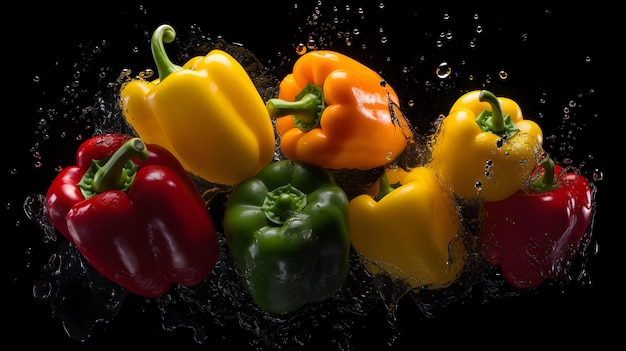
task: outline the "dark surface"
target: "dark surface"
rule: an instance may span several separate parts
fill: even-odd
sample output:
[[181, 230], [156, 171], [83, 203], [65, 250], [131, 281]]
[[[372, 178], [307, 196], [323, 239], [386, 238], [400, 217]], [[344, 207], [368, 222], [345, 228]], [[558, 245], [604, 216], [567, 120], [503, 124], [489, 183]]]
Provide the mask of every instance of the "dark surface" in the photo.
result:
[[[78, 347], [137, 345], [204, 349], [251, 348], [250, 334], [235, 324], [213, 330], [215, 341], [195, 343], [188, 329], [163, 330], [158, 313], [140, 298], [130, 297], [116, 318], [98, 327], [93, 336], [82, 343], [68, 338], [59, 320], [50, 311], [50, 302], [33, 298], [32, 287], [40, 276], [42, 267], [60, 243], [44, 243], [41, 229], [24, 215], [21, 205], [29, 194], [44, 194], [59, 165], [72, 165], [78, 135], [91, 136], [93, 123], [82, 108], [94, 105], [93, 96], [101, 95], [124, 67], [140, 70], [153, 66], [148, 47], [149, 33], [161, 23], [171, 23], [185, 39], [191, 24], [197, 24], [205, 33], [241, 43], [281, 77], [297, 57], [293, 48], [313, 34], [323, 46], [352, 55], [383, 74], [405, 102], [413, 98], [415, 107], [404, 106], [420, 131], [427, 133], [431, 122], [465, 91], [485, 88], [520, 102], [526, 118], [537, 120], [550, 138], [544, 144], [559, 162], [569, 157], [590, 178], [598, 168], [605, 177], [597, 183], [597, 209], [583, 278], [563, 287], [552, 285], [484, 302], [480, 292], [457, 301], [432, 318], [425, 318], [410, 299], [400, 301], [394, 335], [390, 336], [380, 312], [355, 319], [352, 340], [342, 349], [380, 349], [390, 343], [394, 349], [434, 345], [454, 345], [470, 347], [553, 346], [578, 345], [610, 346], [617, 339], [614, 313], [622, 314], [621, 269], [617, 262], [621, 224], [613, 214], [622, 193], [604, 129], [617, 117], [604, 106], [612, 88], [603, 78], [609, 51], [602, 38], [611, 39], [612, 21], [598, 9], [522, 8], [502, 14], [482, 8], [438, 8], [400, 5], [389, 1], [383, 10], [377, 4], [364, 6], [364, 17], [357, 15], [358, 1], [346, 11], [344, 2], [322, 4], [320, 18], [315, 20], [313, 6], [303, 2], [267, 5], [260, 2], [244, 7], [231, 1], [217, 5], [189, 3], [164, 6], [128, 4], [92, 3], [64, 8], [50, 2], [36, 7], [10, 9], [22, 24], [5, 29], [5, 71], [5, 87], [10, 91], [5, 100], [3, 149], [10, 156], [2, 162], [3, 196], [2, 206], [5, 314], [2, 341], [23, 346], [36, 345]], [[302, 348], [341, 347], [319, 327]], [[442, 81], [433, 74], [437, 65], [445, 60], [453, 67], [453, 76]], [[336, 34], [347, 33], [354, 38], [350, 47]], [[497, 77], [500, 69], [509, 73], [506, 81]], [[381, 44], [379, 28], [383, 29], [388, 43]], [[564, 108], [570, 106], [570, 118], [564, 121]], [[290, 59], [284, 66], [277, 66], [284, 56]], [[74, 87], [75, 95], [68, 93], [68, 87]], [[612, 107], [620, 110], [618, 99]], [[475, 48], [469, 44], [476, 37]]]

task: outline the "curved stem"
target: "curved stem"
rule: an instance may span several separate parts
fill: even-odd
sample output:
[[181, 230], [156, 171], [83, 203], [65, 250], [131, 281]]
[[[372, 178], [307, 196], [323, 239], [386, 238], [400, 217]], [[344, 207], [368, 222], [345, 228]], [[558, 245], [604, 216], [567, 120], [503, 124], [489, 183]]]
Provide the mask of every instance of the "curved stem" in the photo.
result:
[[488, 102], [491, 106], [492, 115], [485, 123], [493, 132], [497, 134], [503, 132], [505, 128], [504, 118], [501, 104], [497, 97], [492, 93], [486, 90], [482, 90], [479, 95], [479, 101], [484, 102]]
[[141, 161], [146, 161], [148, 157], [148, 151], [144, 142], [138, 138], [132, 138], [124, 144], [108, 159], [104, 165], [99, 166], [93, 177], [92, 188], [94, 192], [101, 193], [110, 190], [124, 188], [129, 181], [129, 177], [134, 178], [137, 169], [128, 169], [127, 162], [133, 158], [137, 158]]
[[164, 43], [169, 43], [173, 42], [176, 36], [175, 30], [169, 25], [164, 24], [159, 26], [154, 32], [151, 39], [151, 45], [152, 55], [157, 67], [160, 81], [161, 81], [171, 74], [181, 69], [181, 67], [171, 62], [165, 50]]
[[538, 192], [542, 192], [549, 191], [555, 189], [558, 185], [555, 178], [554, 171], [554, 161], [550, 157], [546, 157], [538, 166], [543, 167], [543, 171], [541, 175], [535, 178], [530, 181], [530, 186], [533, 191]]

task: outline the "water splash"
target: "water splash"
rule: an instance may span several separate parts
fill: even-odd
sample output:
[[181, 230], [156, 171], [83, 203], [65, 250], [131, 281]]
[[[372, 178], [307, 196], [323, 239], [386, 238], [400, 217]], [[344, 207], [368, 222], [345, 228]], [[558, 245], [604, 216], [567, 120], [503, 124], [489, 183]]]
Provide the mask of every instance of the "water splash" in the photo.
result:
[[[363, 258], [353, 252], [350, 257], [351, 269], [344, 287], [332, 298], [320, 304], [306, 306], [300, 310], [287, 316], [273, 316], [260, 309], [253, 301], [240, 282], [240, 278], [229, 259], [227, 247], [220, 232], [221, 259], [209, 277], [203, 282], [193, 287], [173, 286], [167, 294], [153, 300], [151, 306], [157, 309], [164, 330], [190, 329], [195, 342], [202, 344], [230, 328], [238, 328], [248, 334], [252, 346], [288, 349], [305, 345], [318, 338], [335, 341], [339, 345], [350, 345], [356, 335], [362, 335], [364, 330], [371, 330], [392, 345], [398, 336], [396, 328], [396, 312], [401, 300], [411, 300], [425, 318], [433, 318], [452, 304], [461, 303], [472, 294], [480, 294], [485, 302], [509, 296], [517, 296], [523, 293], [507, 285], [499, 274], [498, 267], [486, 267], [477, 255], [475, 234], [480, 223], [477, 204], [467, 204], [460, 208], [467, 234], [465, 238], [470, 258], [464, 274], [458, 283], [446, 289], [411, 291], [400, 281], [395, 281], [383, 272], [373, 275], [363, 268]], [[45, 243], [58, 243], [58, 248], [43, 268], [40, 279], [33, 285], [33, 296], [49, 302], [54, 315], [62, 321], [65, 332], [74, 340], [85, 341], [102, 325], [114, 321], [130, 295], [126, 290], [102, 277], [86, 263], [76, 248], [63, 238], [59, 238], [45, 217], [45, 195], [35, 194], [27, 197], [23, 206], [28, 218], [38, 224], [42, 231]], [[221, 39], [214, 42], [208, 40], [197, 28], [183, 49], [191, 55], [197, 52], [205, 53], [214, 48], [223, 49], [235, 57], [246, 68], [263, 98], [268, 99], [276, 95], [279, 79], [266, 68], [250, 51], [238, 44], [231, 44]], [[119, 87], [129, 76], [129, 72], [121, 72], [118, 79], [97, 97], [94, 105], [82, 110], [82, 118], [95, 121], [92, 132], [96, 134], [115, 132], [134, 134], [122, 117], [116, 98]], [[586, 272], [586, 261], [598, 250], [592, 236], [592, 224], [579, 252], [575, 265], [565, 279], [546, 284], [561, 287], [576, 283], [587, 284], [591, 281]], [[367, 185], [378, 179], [382, 170], [376, 169], [368, 172], [341, 170], [332, 172], [337, 182], [353, 194], [360, 194]], [[221, 218], [223, 202], [229, 191], [194, 178], [206, 200], [212, 215], [217, 219]], [[423, 161], [421, 139], [399, 160], [411, 163]], [[448, 78], [451, 72], [448, 65], [441, 67], [441, 78]], [[324, 44], [323, 39], [306, 44], [309, 50]], [[348, 33], [346, 40], [355, 40], [358, 33]], [[595, 177], [601, 179], [602, 171], [595, 171]]]

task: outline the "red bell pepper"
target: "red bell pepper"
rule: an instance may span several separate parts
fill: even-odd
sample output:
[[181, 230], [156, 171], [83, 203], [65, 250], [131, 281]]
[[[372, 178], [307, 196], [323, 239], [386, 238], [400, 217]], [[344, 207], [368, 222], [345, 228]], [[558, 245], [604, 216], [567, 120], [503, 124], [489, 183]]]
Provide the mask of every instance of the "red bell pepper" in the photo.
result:
[[538, 287], [544, 280], [562, 278], [569, 270], [592, 218], [593, 192], [587, 179], [578, 173], [567, 170], [556, 164], [548, 156], [535, 170], [531, 177], [529, 190], [521, 190], [502, 200], [484, 203], [484, 215], [483, 227], [480, 233], [480, 240], [483, 257], [489, 265], [499, 266], [505, 281], [516, 288], [525, 289]]
[[63, 169], [53, 181], [46, 194], [46, 209], [49, 220], [61, 234], [74, 244], [89, 263], [104, 276], [136, 294], [147, 297], [156, 297], [165, 293], [174, 282], [184, 286], [192, 286], [204, 280], [212, 271], [219, 257], [219, 246], [213, 220], [197, 188], [179, 162], [169, 151], [155, 144], [145, 144], [141, 139], [119, 134], [107, 134], [88, 139], [78, 148], [76, 165]]

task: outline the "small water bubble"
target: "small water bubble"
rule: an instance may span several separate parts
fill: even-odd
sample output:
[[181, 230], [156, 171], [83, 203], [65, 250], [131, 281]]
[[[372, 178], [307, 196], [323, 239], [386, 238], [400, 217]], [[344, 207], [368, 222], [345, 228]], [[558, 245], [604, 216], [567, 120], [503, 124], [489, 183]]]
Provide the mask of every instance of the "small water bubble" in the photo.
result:
[[484, 28], [480, 25], [479, 24], [476, 28], [476, 32], [480, 34], [481, 32], [482, 34], [483, 29]]
[[294, 334], [293, 339], [296, 344], [300, 346], [304, 346], [310, 341], [312, 337], [310, 332], [307, 330], [301, 330]]
[[498, 138], [496, 141], [496, 147], [497, 149], [501, 149], [504, 145], [505, 140], [503, 139], [505, 138]]
[[502, 70], [500, 70], [498, 74], [499, 78], [502, 80], [507, 80], [508, 78], [508, 73], [506, 71]]
[[386, 159], [390, 161], [393, 160], [393, 152], [387, 152], [386, 155]]
[[602, 171], [598, 169], [595, 169], [592, 175], [592, 179], [595, 181], [602, 181], [604, 176]]
[[32, 292], [33, 296], [38, 299], [42, 300], [46, 300], [47, 299], [51, 296], [52, 291], [52, 287], [50, 282], [48, 281], [38, 281], [33, 287]]
[[443, 62], [439, 64], [439, 65], [436, 69], [436, 76], [442, 79], [449, 77], [452, 71], [451, 67], [449, 66], [447, 62]]
[[302, 43], [301, 43], [297, 45], [295, 50], [297, 55], [304, 55], [307, 51], [307, 50], [306, 46]]

